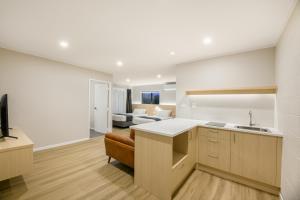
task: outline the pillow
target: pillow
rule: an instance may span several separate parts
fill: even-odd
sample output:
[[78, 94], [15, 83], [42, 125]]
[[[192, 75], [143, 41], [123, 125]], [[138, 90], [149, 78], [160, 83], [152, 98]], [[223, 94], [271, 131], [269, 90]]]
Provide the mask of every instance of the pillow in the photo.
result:
[[133, 113], [134, 115], [145, 114], [146, 112], [146, 110], [144, 109], [134, 109]]
[[170, 117], [172, 111], [170, 110], [159, 110], [161, 111], [157, 111], [157, 116], [158, 116], [162, 118], [166, 118]]

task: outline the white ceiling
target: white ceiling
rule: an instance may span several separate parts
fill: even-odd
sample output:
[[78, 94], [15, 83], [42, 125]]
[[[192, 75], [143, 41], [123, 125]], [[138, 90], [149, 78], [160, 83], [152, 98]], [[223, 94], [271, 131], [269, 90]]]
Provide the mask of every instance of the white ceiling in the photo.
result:
[[[131, 78], [131, 85], [175, 81], [174, 65], [185, 62], [211, 57], [267, 47], [275, 45], [297, 0], [181, 0], [48, 0], [0, 0], [0, 46], [6, 48], [15, 50], [43, 57], [105, 72], [113, 73], [117, 83], [126, 85], [125, 78]], [[207, 36], [212, 37], [213, 43], [208, 46], [202, 45], [202, 39]], [[70, 44], [69, 48], [63, 49], [57, 44], [61, 40], [67, 40]], [[115, 63], [119, 60], [124, 61], [124, 67], [118, 68]], [[156, 74], [162, 74], [163, 78], [157, 79]], [[169, 55], [170, 51], [176, 52], [174, 56]]]

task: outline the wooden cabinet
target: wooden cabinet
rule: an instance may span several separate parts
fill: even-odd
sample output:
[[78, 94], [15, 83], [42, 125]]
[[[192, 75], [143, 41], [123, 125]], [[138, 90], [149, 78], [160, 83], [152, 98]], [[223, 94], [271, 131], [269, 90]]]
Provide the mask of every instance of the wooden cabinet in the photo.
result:
[[197, 161], [201, 164], [203, 164], [211, 167], [225, 171], [229, 171], [230, 169], [230, 132], [228, 131], [214, 129], [206, 128], [199, 128], [198, 131], [198, 139], [197, 137], [198, 143], [198, 159]]
[[280, 188], [281, 154], [282, 137], [270, 136], [240, 132], [236, 132], [212, 128], [198, 127], [181, 133], [173, 137], [170, 137], [137, 130], [135, 136], [135, 168], [134, 183], [142, 187], [158, 197], [159, 199], [170, 200], [175, 192], [194, 168], [197, 163], [197, 168], [227, 179], [275, 194], [279, 194]]
[[281, 140], [281, 138], [270, 136], [251, 134], [246, 133], [232, 132], [231, 135], [231, 173], [267, 184], [276, 186], [280, 186], [278, 181], [280, 174], [280, 170], [276, 170], [281, 167], [278, 164], [278, 159], [281, 159], [281, 154], [277, 153]]
[[12, 178], [21, 175], [26, 174], [31, 172], [33, 167], [33, 143], [22, 131], [17, 129], [13, 129], [10, 134], [13, 136], [18, 137], [18, 139], [7, 138], [0, 142], [0, 181]]
[[170, 181], [172, 165], [174, 158], [180, 160], [181, 154], [177, 156], [173, 157], [173, 138], [159, 135], [155, 134], [150, 134], [146, 132], [136, 131], [135, 134], [135, 162], [134, 183], [139, 186], [145, 189], [155, 195], [161, 199], [171, 199], [171, 190]]
[[282, 138], [278, 137], [240, 132], [229, 131], [207, 128], [198, 128], [198, 134], [197, 139], [198, 143], [197, 152], [197, 163], [217, 169], [249, 179], [276, 187], [280, 187], [281, 153]]
[[156, 134], [152, 134], [141, 131], [136, 131], [135, 136], [135, 168], [134, 183], [137, 185], [142, 187], [158, 197], [160, 199], [171, 199], [173, 194], [184, 181], [194, 167], [195, 163], [195, 158], [196, 140], [195, 142], [196, 133], [195, 128], [173, 137], [169, 137]]

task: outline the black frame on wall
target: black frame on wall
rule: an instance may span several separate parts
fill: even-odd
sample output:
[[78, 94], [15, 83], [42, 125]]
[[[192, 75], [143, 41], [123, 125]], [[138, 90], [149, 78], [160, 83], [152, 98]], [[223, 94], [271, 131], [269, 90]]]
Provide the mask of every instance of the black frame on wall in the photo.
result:
[[158, 91], [142, 91], [141, 94], [141, 100], [142, 104], [159, 104], [160, 102], [160, 92]]

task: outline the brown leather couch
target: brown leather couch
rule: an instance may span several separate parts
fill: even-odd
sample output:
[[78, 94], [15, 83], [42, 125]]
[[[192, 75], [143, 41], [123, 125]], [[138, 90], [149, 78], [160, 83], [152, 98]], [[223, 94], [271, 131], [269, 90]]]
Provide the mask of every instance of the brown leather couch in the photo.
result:
[[104, 142], [105, 140], [106, 155], [109, 156], [108, 163], [110, 162], [111, 158], [111, 157], [132, 168], [134, 168], [134, 143], [135, 135], [134, 130], [131, 130], [129, 138], [128, 136], [113, 133], [109, 133], [105, 135], [105, 137]]

